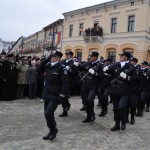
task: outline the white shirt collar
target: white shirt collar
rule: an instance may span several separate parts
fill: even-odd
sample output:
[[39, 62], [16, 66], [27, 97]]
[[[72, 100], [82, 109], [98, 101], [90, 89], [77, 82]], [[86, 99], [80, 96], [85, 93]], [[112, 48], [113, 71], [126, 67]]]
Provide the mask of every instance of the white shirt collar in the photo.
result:
[[66, 63], [67, 63], [71, 60], [73, 59], [71, 58], [67, 59], [66, 58]]
[[129, 63], [129, 60], [127, 61], [120, 62], [121, 66], [121, 68], [127, 63]]
[[58, 61], [56, 62], [51, 62], [51, 66], [53, 66], [58, 63]]

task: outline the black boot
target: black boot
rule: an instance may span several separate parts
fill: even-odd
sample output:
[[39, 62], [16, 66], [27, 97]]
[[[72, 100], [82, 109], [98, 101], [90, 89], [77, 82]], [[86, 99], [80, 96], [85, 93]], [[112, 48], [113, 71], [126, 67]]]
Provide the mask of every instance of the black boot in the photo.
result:
[[50, 132], [42, 138], [44, 139], [42, 140], [49, 140]]
[[126, 129], [126, 125], [125, 121], [122, 121], [121, 124], [121, 130], [125, 130]]
[[65, 110], [65, 111], [69, 111], [71, 106], [70, 102], [66, 107]]
[[91, 121], [94, 121], [95, 119], [95, 113], [92, 113], [91, 117]]
[[51, 128], [49, 138], [49, 140], [51, 140], [55, 139], [57, 134], [58, 130], [55, 126], [54, 128]]
[[102, 111], [99, 115], [99, 117], [102, 117], [106, 115], [107, 113], [104, 111]]
[[67, 111], [63, 111], [62, 114], [59, 115], [59, 117], [64, 117], [68, 116], [68, 112]]
[[81, 111], [85, 111], [86, 109], [84, 105], [80, 110]]
[[134, 125], [135, 122], [134, 115], [131, 115], [131, 119], [130, 124], [133, 125]]
[[141, 111], [137, 112], [138, 113], [134, 116], [141, 117], [143, 116], [143, 111]]
[[146, 110], [146, 112], [149, 112], [149, 107], [147, 105]]
[[91, 116], [88, 114], [86, 118], [82, 121], [84, 123], [91, 122]]
[[120, 122], [116, 122], [115, 126], [111, 128], [111, 132], [112, 131], [120, 130]]

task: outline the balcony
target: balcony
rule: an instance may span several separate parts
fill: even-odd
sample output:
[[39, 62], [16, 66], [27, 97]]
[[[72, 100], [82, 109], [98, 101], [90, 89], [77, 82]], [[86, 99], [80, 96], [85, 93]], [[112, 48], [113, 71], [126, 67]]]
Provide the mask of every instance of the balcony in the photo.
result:
[[47, 50], [55, 50], [57, 48], [57, 44], [47, 43], [45, 44], [44, 44], [43, 48]]
[[103, 29], [100, 27], [97, 27], [93, 28], [89, 28], [84, 30], [86, 31], [81, 31], [84, 33], [82, 34], [85, 41], [86, 42], [102, 42], [103, 40]]

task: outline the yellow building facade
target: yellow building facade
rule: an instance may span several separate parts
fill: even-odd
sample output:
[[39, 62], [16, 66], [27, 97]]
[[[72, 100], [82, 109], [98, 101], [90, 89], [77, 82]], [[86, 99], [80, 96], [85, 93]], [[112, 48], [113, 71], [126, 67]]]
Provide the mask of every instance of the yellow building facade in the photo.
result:
[[[91, 51], [98, 51], [103, 58], [111, 57], [118, 62], [119, 58], [119, 54], [125, 51], [131, 52], [131, 54], [139, 60], [139, 63], [145, 60], [150, 61], [150, 15], [149, 17], [150, 11], [150, 0], [136, 0], [132, 1], [128, 0], [116, 0], [109, 2], [100, 4], [72, 11], [63, 13], [65, 19], [64, 20], [63, 39], [62, 50], [64, 54], [68, 49], [74, 52], [75, 56], [82, 58], [83, 61], [87, 59]], [[102, 34], [95, 34], [94, 28], [99, 30], [99, 28], [102, 28]], [[88, 27], [91, 32], [87, 32]]]

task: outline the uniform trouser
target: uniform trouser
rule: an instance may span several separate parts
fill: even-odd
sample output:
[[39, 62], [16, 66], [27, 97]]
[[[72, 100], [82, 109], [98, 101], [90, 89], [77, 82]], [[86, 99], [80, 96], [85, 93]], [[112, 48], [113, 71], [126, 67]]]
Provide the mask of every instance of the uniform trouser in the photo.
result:
[[131, 117], [135, 117], [134, 116], [136, 112], [136, 107], [138, 99], [138, 96], [134, 94], [131, 96], [130, 97], [130, 98], [128, 102], [127, 109], [127, 118], [129, 114], [130, 111]]
[[120, 122], [125, 122], [126, 112], [126, 108], [128, 103], [129, 97], [127, 96], [120, 96], [122, 97], [113, 95], [113, 105], [114, 117], [114, 121], [118, 122], [122, 121]]
[[83, 106], [85, 106], [85, 102], [84, 93], [84, 84], [81, 84], [81, 97]]
[[33, 84], [29, 84], [29, 98], [35, 98], [36, 96], [37, 83], [31, 83]]
[[44, 80], [45, 79], [41, 78], [37, 80], [37, 88], [36, 93], [37, 91], [36, 95], [41, 99], [42, 99], [42, 95], [44, 86]]
[[17, 87], [17, 97], [19, 98], [24, 96], [24, 94], [25, 84], [18, 84]]
[[54, 115], [54, 113], [57, 108], [58, 104], [56, 100], [52, 98], [48, 101], [45, 101], [44, 106], [44, 113], [47, 124], [47, 127], [51, 129], [56, 127], [56, 123]]
[[94, 113], [94, 101], [96, 94], [96, 89], [92, 88], [85, 87], [84, 90], [84, 96], [85, 104], [87, 115], [89, 115], [89, 116]]
[[147, 91], [142, 91], [140, 95], [140, 100], [141, 108], [143, 111], [145, 104], [145, 102], [148, 107], [150, 106], [150, 102], [149, 97], [150, 99], [150, 93]]
[[102, 91], [99, 93], [103, 95], [100, 96], [102, 97], [101, 101], [101, 105], [102, 111], [106, 111], [107, 112], [108, 101], [109, 89], [110, 88], [104, 87], [99, 89], [101, 90], [99, 91]]
[[66, 111], [66, 108], [70, 105], [68, 97], [65, 97], [63, 100], [62, 104], [61, 102], [63, 109], [63, 111]]
[[1, 90], [2, 80], [0, 78], [0, 100], [1, 98], [1, 92], [2, 88]]

